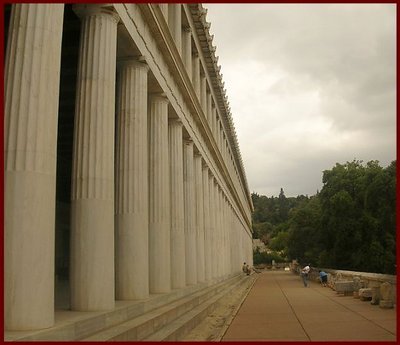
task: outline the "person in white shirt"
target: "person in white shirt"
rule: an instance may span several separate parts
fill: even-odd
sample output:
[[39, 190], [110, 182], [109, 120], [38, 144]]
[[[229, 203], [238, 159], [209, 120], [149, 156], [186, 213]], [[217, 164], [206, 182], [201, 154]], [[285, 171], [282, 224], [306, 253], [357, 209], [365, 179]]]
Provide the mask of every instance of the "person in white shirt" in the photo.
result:
[[308, 275], [310, 271], [310, 264], [306, 265], [306, 266], [302, 268], [301, 272], [301, 276], [303, 280], [304, 287], [307, 287], [308, 285], [307, 283]]

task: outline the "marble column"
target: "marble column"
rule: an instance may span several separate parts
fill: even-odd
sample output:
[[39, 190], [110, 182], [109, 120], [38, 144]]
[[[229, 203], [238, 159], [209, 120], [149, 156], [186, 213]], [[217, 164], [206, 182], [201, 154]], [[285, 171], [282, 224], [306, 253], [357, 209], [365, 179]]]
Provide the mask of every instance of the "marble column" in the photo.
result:
[[200, 61], [198, 52], [194, 52], [192, 56], [192, 83], [196, 94], [199, 101], [200, 101]]
[[207, 113], [207, 117], [210, 128], [212, 128], [212, 97], [211, 92], [207, 92], [206, 99]]
[[220, 117], [217, 122], [216, 135], [215, 134], [217, 145], [219, 150], [221, 150], [221, 122]]
[[235, 263], [234, 249], [235, 247], [235, 237], [233, 232], [232, 219], [233, 218], [231, 206], [228, 200], [227, 209], [227, 229], [228, 233], [229, 249], [229, 267], [228, 265], [229, 270], [229, 274], [233, 274], [235, 270], [234, 271]]
[[196, 239], [195, 216], [195, 207], [194, 200], [195, 196], [194, 183], [194, 173], [193, 150], [193, 140], [188, 139], [184, 141], [183, 149], [184, 165], [184, 207], [185, 217], [184, 215], [185, 223], [185, 239], [186, 283], [188, 285], [197, 284], [197, 266]]
[[202, 158], [201, 154], [196, 153], [194, 157], [194, 166], [195, 188], [196, 228], [196, 240], [197, 262], [197, 278], [198, 282], [203, 282], [205, 279], [205, 266], [204, 243], [204, 212], [203, 189], [202, 162]]
[[185, 257], [184, 204], [183, 173], [183, 139], [182, 132], [183, 126], [181, 120], [176, 118], [169, 121], [169, 138], [170, 192], [171, 235], [171, 280], [172, 288], [181, 288], [186, 286], [185, 263]]
[[218, 192], [219, 210], [219, 247], [220, 258], [219, 277], [223, 277], [224, 257], [225, 256], [224, 249], [223, 228], [223, 208], [222, 201], [223, 195], [222, 190], [220, 187]]
[[229, 243], [227, 228], [227, 204], [225, 195], [223, 193], [223, 229], [224, 249], [224, 275], [230, 274], [229, 273], [229, 268], [228, 270], [229, 262], [229, 246], [228, 241]]
[[115, 255], [116, 261], [116, 299], [123, 300], [142, 299], [148, 297], [149, 293], [148, 256], [148, 149], [147, 126], [147, 82], [148, 66], [134, 58], [119, 60], [117, 128], [116, 153], [115, 215], [116, 251]]
[[170, 291], [171, 287], [170, 227], [170, 205], [169, 184], [168, 123], [168, 99], [162, 94], [155, 94], [150, 96], [149, 133], [149, 285], [151, 293], [165, 293]]
[[91, 311], [113, 309], [115, 294], [114, 249], [114, 139], [116, 48], [118, 15], [98, 5], [75, 5], [74, 10], [81, 18], [81, 36], [77, 83], [73, 153], [71, 208], [71, 263], [70, 267], [71, 305], [73, 310]]
[[186, 68], [188, 75], [191, 80], [192, 76], [192, 46], [191, 31], [190, 27], [185, 27], [183, 28], [182, 29], [182, 54], [183, 62]]
[[210, 185], [209, 178], [209, 170], [208, 166], [204, 163], [202, 172], [203, 188], [203, 199], [204, 207], [203, 205], [204, 219], [204, 230], [205, 234], [204, 238], [205, 272], [205, 280], [211, 280], [211, 255], [210, 222], [210, 202], [209, 183]]
[[206, 78], [204, 74], [201, 74], [200, 77], [200, 102], [203, 112], [207, 119], [207, 113], [206, 88], [207, 83]]
[[171, 33], [171, 34], [174, 39], [177, 48], [179, 53], [182, 54], [182, 42], [181, 44], [182, 38], [182, 31], [181, 10], [182, 6], [179, 2], [179, 4], [168, 4], [168, 23]]
[[57, 126], [58, 114], [61, 46], [64, 4], [12, 4], [4, 76], [4, 202], [4, 325], [7, 330], [30, 330], [51, 327], [54, 323], [54, 265], [56, 170]]
[[222, 121], [220, 121], [219, 132], [219, 149], [222, 156], [223, 153], [223, 130]]
[[158, 4], [160, 9], [164, 16], [166, 22], [168, 23], [168, 13], [169, 15], [168, 7], [168, 3], [160, 3]]
[[222, 220], [221, 199], [221, 191], [219, 186], [217, 183], [216, 188], [216, 207], [217, 213], [216, 211], [217, 216], [216, 225], [216, 236], [217, 240], [216, 241], [217, 265], [217, 277], [221, 277], [223, 275], [221, 274], [222, 268], [223, 255], [222, 236]]
[[223, 152], [223, 158], [226, 163], [227, 160], [227, 150], [228, 152], [227, 145], [227, 138], [225, 135], [224, 139]]
[[220, 249], [221, 255], [221, 271], [220, 276], [224, 276], [225, 274], [224, 269], [225, 271], [225, 262], [226, 258], [225, 247], [225, 237], [224, 230], [225, 232], [224, 225], [224, 197], [223, 192], [224, 191], [220, 190], [220, 225], [221, 223], [220, 230], [220, 242], [221, 242], [220, 246], [221, 250]]
[[211, 251], [211, 275], [213, 279], [217, 277], [216, 270], [217, 266], [216, 249], [216, 235], [215, 237], [216, 231], [216, 216], [217, 209], [216, 211], [215, 194], [215, 181], [212, 175], [211, 174], [210, 181], [209, 189], [210, 199], [210, 229]]
[[213, 105], [212, 108], [212, 130], [214, 137], [216, 136], [217, 120], [217, 111], [215, 107], [215, 105]]

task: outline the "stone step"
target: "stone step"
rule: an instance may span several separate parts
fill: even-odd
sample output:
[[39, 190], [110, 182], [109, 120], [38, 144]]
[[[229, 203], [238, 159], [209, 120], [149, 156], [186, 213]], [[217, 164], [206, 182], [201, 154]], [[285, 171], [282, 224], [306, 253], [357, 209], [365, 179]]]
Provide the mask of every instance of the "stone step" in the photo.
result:
[[177, 319], [183, 315], [188, 313], [198, 306], [204, 303], [225, 291], [230, 291], [230, 286], [236, 286], [236, 284], [245, 278], [241, 274], [207, 287], [190, 294], [131, 319], [95, 333], [80, 339], [83, 341], [136, 341], [145, 339]]
[[191, 310], [164, 327], [143, 340], [146, 341], [152, 341], [156, 342], [163, 341], [179, 341], [205, 318], [210, 314], [211, 314], [216, 307], [219, 301], [234, 289], [239, 288], [244, 284], [249, 286], [254, 283], [255, 279], [249, 279], [247, 276], [242, 279], [229, 286], [226, 290], [221, 291], [203, 303], [195, 307]]
[[216, 288], [222, 284], [241, 278], [241, 273], [236, 275], [219, 279], [211, 282], [206, 282], [195, 285], [188, 286], [182, 289], [173, 290], [169, 293], [161, 294], [151, 294], [147, 299], [135, 301], [116, 301], [115, 308], [109, 311], [85, 312], [81, 311], [61, 310], [56, 310], [55, 315], [55, 325], [50, 328], [40, 330], [22, 331], [6, 331], [4, 337], [6, 341], [72, 341], [84, 339], [103, 331], [117, 326], [163, 307], [172, 302], [182, 300], [186, 297], [200, 293], [200, 296], [210, 289]]

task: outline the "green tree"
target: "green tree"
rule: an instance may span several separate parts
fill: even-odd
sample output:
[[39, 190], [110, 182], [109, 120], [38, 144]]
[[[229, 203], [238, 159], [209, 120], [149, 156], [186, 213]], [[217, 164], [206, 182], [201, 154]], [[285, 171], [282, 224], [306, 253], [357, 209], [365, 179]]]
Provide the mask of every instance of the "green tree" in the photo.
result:
[[287, 249], [289, 258], [298, 260], [301, 262], [310, 262], [317, 266], [320, 255], [321, 248], [320, 241], [321, 217], [320, 202], [318, 197], [313, 197], [303, 201], [292, 213], [290, 221], [290, 228], [287, 241], [288, 249]]
[[[396, 252], [396, 160], [383, 169], [376, 160], [365, 163], [355, 160], [344, 164], [337, 163], [331, 170], [325, 170], [322, 177], [323, 187], [315, 196], [301, 196], [286, 198], [282, 187], [278, 197], [267, 197], [253, 193], [252, 197], [255, 210], [253, 217], [254, 238], [261, 238], [268, 247], [287, 256], [291, 259], [297, 259], [303, 262], [308, 261], [317, 266], [372, 272], [395, 274]], [[260, 260], [266, 259], [264, 254], [260, 252]]]
[[281, 187], [280, 192], [278, 198], [278, 210], [279, 222], [283, 222], [287, 221], [288, 217], [289, 209], [289, 202], [284, 193], [283, 187], [282, 189]]
[[364, 165], [359, 161], [354, 160], [345, 164], [338, 164], [330, 170], [324, 171], [323, 176], [323, 187], [320, 193], [322, 212], [322, 243], [325, 250], [323, 259], [325, 265], [336, 268], [357, 270], [373, 272], [394, 273], [395, 251], [394, 241], [395, 231], [395, 161], [386, 170], [379, 166], [379, 161], [371, 161]]

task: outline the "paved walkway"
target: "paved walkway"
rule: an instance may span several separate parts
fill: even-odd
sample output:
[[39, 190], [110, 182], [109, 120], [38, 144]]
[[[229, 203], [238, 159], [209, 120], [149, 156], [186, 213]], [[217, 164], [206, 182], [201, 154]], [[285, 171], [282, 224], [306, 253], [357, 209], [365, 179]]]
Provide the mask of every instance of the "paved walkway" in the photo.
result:
[[372, 305], [368, 302], [363, 302], [350, 296], [340, 296], [334, 291], [327, 287], [322, 287], [317, 283], [311, 282], [308, 288], [304, 287], [300, 277], [289, 271], [269, 271], [259, 274], [255, 283], [226, 332], [222, 341], [396, 341], [396, 309], [383, 309], [376, 305]]

